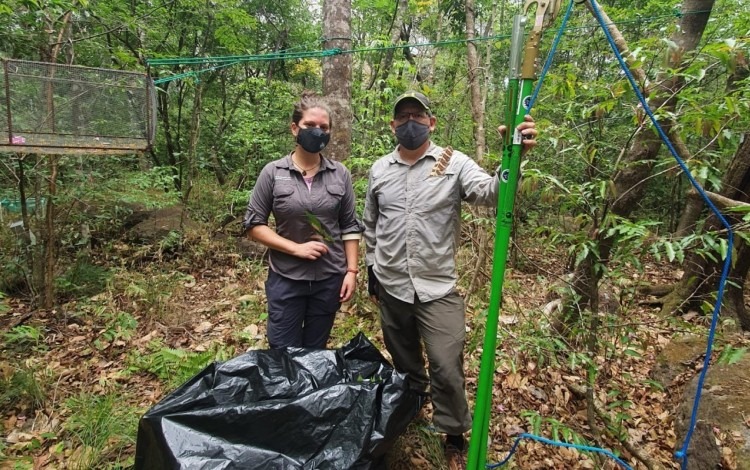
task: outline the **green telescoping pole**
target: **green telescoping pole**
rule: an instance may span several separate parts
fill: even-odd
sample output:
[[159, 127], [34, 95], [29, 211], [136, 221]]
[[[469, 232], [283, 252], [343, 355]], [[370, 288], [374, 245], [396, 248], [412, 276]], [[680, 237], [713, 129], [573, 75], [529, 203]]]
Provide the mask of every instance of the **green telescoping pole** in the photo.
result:
[[[522, 72], [521, 59], [524, 42], [524, 27], [527, 17], [517, 14], [514, 19], [511, 41], [510, 73], [507, 91], [505, 115], [506, 130], [503, 142], [503, 152], [500, 169], [500, 177], [491, 287], [481, 362], [467, 465], [467, 470], [483, 470], [486, 464], [487, 444], [491, 411], [495, 353], [497, 340], [498, 320], [502, 299], [502, 291], [513, 217], [516, 191], [519, 178], [522, 146], [522, 136], [515, 128], [522, 122], [533, 91], [534, 69], [532, 60], [531, 77]], [[529, 59], [528, 50], [524, 62]]]

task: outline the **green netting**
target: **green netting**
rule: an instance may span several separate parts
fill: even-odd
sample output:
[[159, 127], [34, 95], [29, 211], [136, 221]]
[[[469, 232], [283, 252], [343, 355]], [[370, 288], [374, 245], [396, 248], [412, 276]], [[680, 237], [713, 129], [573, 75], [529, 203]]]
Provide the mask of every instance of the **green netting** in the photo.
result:
[[144, 73], [139, 73], [48, 63], [14, 60], [3, 60], [0, 75], [0, 121], [0, 152], [65, 154], [71, 153], [117, 154], [144, 151], [151, 145], [155, 131], [155, 101], [153, 81]]

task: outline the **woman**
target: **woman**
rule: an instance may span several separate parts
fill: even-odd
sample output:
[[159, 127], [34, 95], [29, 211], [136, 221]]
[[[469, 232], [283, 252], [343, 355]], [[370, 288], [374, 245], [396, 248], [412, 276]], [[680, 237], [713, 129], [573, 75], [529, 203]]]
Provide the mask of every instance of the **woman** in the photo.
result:
[[[351, 299], [354, 292], [358, 270], [358, 245], [363, 227], [357, 219], [351, 175], [341, 163], [324, 158], [320, 153], [329, 141], [331, 128], [330, 109], [321, 97], [306, 91], [294, 108], [290, 127], [296, 142], [295, 151], [264, 166], [251, 194], [243, 224], [253, 239], [268, 247], [269, 272], [266, 287], [268, 310], [267, 337], [271, 348], [295, 347], [325, 348], [339, 305]], [[270, 213], [274, 216], [276, 230], [271, 229], [268, 224]]]

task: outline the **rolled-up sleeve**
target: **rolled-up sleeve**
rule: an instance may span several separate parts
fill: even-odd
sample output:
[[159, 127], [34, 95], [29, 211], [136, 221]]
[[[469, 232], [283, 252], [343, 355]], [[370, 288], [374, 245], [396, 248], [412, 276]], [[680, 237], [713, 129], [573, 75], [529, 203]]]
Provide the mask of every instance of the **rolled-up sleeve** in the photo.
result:
[[268, 221], [273, 205], [273, 164], [269, 164], [264, 167], [259, 176], [253, 189], [250, 194], [246, 211], [243, 221], [243, 227], [246, 230], [258, 225], [268, 225]]
[[356, 214], [355, 199], [352, 180], [350, 172], [347, 170], [345, 173], [343, 186], [345, 189], [341, 202], [341, 209], [339, 215], [339, 225], [343, 239], [360, 239], [364, 228], [363, 224], [359, 221]]

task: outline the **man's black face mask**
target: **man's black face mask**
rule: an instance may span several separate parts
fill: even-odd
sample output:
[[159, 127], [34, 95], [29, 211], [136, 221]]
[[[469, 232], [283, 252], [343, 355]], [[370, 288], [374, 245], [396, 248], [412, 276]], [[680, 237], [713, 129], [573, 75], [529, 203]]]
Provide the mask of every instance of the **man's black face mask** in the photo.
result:
[[395, 134], [400, 145], [409, 150], [414, 150], [420, 147], [429, 137], [430, 132], [429, 125], [418, 122], [411, 119], [395, 128]]

